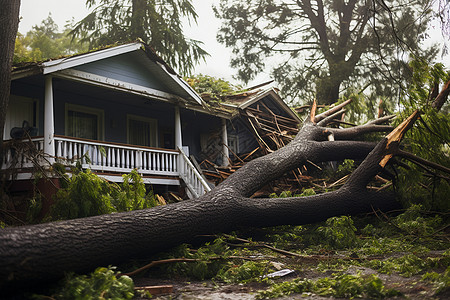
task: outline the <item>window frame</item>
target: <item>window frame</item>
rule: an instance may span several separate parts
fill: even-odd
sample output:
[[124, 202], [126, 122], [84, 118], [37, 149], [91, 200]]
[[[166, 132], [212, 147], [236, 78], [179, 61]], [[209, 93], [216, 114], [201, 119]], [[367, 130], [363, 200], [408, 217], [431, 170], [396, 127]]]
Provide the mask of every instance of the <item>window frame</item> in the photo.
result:
[[82, 105], [74, 104], [70, 103], [66, 103], [65, 106], [65, 135], [69, 137], [69, 121], [68, 114], [69, 116], [69, 111], [71, 111], [90, 114], [98, 116], [97, 117], [97, 129], [98, 135], [97, 140], [100, 141], [104, 141], [105, 132], [104, 134], [105, 127], [104, 123], [105, 119], [104, 114], [104, 110], [102, 109], [90, 107]]
[[136, 145], [130, 142], [130, 120], [145, 122], [150, 124], [150, 128], [154, 128], [154, 132], [151, 133], [150, 140], [150, 145], [155, 145], [153, 146], [141, 145], [137, 145], [135, 146], [153, 147], [157, 147], [159, 146], [158, 133], [158, 120], [153, 118], [137, 115], [131, 114], [127, 114], [126, 122], [127, 130], [127, 144], [134, 145]]

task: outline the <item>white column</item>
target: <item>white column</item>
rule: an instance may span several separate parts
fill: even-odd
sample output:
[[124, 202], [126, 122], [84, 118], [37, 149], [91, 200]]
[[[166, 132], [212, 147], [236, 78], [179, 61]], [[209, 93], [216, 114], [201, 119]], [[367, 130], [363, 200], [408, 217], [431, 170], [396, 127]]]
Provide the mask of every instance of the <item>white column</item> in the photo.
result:
[[48, 75], [45, 79], [45, 88], [44, 111], [44, 153], [49, 156], [49, 162], [52, 163], [54, 162], [55, 153], [54, 130], [54, 121], [53, 98], [52, 76]]
[[[181, 123], [180, 110], [178, 106], [175, 106], [175, 149], [182, 149], [182, 132]], [[181, 153], [180, 153], [177, 160], [178, 170], [177, 170], [180, 175], [184, 174], [183, 161], [183, 159]]]
[[222, 149], [223, 155], [222, 164], [223, 166], [227, 166], [229, 163], [229, 159], [228, 161], [229, 156], [228, 143], [227, 131], [227, 127], [226, 123], [227, 121], [226, 119], [222, 119], [222, 135], [223, 151]]
[[180, 110], [178, 106], [176, 106], [175, 109], [175, 145], [176, 149], [181, 148], [183, 143], [182, 142], [182, 132], [181, 123]]

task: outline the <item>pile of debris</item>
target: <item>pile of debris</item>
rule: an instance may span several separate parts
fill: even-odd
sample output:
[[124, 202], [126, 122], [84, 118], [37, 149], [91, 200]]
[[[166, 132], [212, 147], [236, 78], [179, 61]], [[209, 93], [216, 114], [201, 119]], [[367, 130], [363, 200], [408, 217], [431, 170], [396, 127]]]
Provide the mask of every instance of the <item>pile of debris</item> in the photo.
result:
[[[298, 132], [298, 127], [302, 122], [294, 112], [280, 99], [276, 89], [258, 89], [259, 87], [247, 90], [244, 92], [223, 97], [223, 101], [214, 105], [224, 106], [224, 109], [233, 109], [238, 112], [236, 118], [244, 125], [256, 141], [258, 146], [246, 153], [235, 153], [231, 147], [227, 147], [232, 157], [228, 162], [228, 166], [218, 166], [213, 159], [207, 158], [202, 161], [199, 165], [206, 179], [216, 185], [220, 183], [246, 163], [256, 158], [278, 150], [287, 144], [295, 137]], [[274, 192], [277, 193], [288, 190], [295, 192], [300, 192], [305, 185], [310, 181], [311, 177], [304, 175], [300, 169], [296, 169], [277, 181], [272, 183], [262, 190], [255, 193], [254, 197], [266, 196]], [[281, 112], [278, 107], [270, 107], [267, 102], [262, 100], [269, 94], [285, 110]], [[208, 102], [208, 95], [201, 94], [203, 98]]]

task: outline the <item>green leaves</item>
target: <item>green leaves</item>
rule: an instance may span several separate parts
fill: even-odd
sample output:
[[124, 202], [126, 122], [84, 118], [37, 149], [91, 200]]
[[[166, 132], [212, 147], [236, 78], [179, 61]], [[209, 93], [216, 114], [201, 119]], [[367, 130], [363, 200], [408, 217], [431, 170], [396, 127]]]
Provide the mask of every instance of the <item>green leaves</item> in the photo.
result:
[[184, 37], [181, 19], [186, 18], [190, 21], [196, 22], [197, 15], [190, 0], [155, 0], [87, 0], [86, 4], [89, 8], [94, 7], [92, 12], [82, 20], [78, 22], [70, 34], [75, 38], [80, 38], [82, 42], [87, 42], [90, 48], [128, 42], [140, 39], [152, 46], [164, 60], [184, 74], [189, 74], [197, 62], [205, 58], [209, 54], [201, 47], [202, 42]]
[[52, 18], [51, 13], [47, 18], [42, 21], [40, 25], [35, 25], [25, 36], [19, 33], [17, 34], [14, 56], [14, 63], [33, 61], [39, 61], [77, 53], [87, 51], [87, 45], [81, 43], [76, 39], [72, 39], [68, 34], [72, 25], [69, 21], [61, 32]]
[[324, 244], [328, 244], [331, 248], [341, 249], [354, 247], [358, 245], [358, 240], [355, 233], [356, 229], [350, 216], [342, 216], [340, 217], [335, 217], [329, 218], [326, 222], [326, 226], [322, 226], [317, 229], [318, 233], [322, 235], [324, 239]]
[[184, 78], [190, 86], [196, 90], [200, 94], [204, 97], [208, 96], [211, 100], [216, 101], [223, 101], [224, 97], [239, 92], [243, 88], [240, 86], [236, 86], [225, 80], [220, 78], [216, 78], [206, 75], [200, 74]]
[[52, 208], [51, 213], [52, 218], [57, 220], [78, 218], [124, 211], [138, 210], [155, 206], [159, 204], [151, 191], [147, 193], [141, 176], [134, 169], [129, 175], [123, 175], [124, 181], [122, 185], [107, 182], [93, 173], [89, 169], [72, 175], [66, 188], [59, 190], [56, 195], [56, 201]]
[[370, 84], [369, 92], [385, 97], [392, 103], [397, 99], [398, 91], [406, 86], [404, 78], [408, 76], [410, 70], [401, 57], [409, 54], [413, 56], [420, 55], [432, 59], [436, 54], [435, 48], [424, 50], [419, 43], [431, 16], [429, 8], [430, 1], [420, 1], [412, 3], [403, 0], [386, 3], [357, 1], [296, 1], [252, 0], [248, 1], [222, 0], [214, 9], [217, 17], [223, 20], [217, 36], [219, 42], [232, 49], [233, 55], [230, 65], [237, 70], [237, 77], [247, 83], [262, 71], [271, 71], [272, 75], [281, 87], [282, 94], [292, 100], [306, 105], [316, 97], [320, 104], [331, 104], [339, 99], [339, 93], [353, 88], [359, 90]]
[[69, 274], [66, 278], [63, 285], [53, 297], [55, 299], [77, 299], [81, 300], [98, 299], [104, 300], [113, 299], [132, 299], [134, 295], [134, 285], [133, 281], [130, 277], [126, 276], [117, 277], [113, 267], [100, 267], [88, 276], [84, 275], [77, 276], [73, 274]]
[[386, 289], [380, 279], [374, 274], [368, 276], [344, 274], [332, 278], [328, 277], [320, 278], [314, 281], [307, 279], [297, 279], [290, 281], [274, 284], [267, 291], [260, 291], [257, 296], [257, 299], [275, 298], [283, 296], [287, 296], [293, 293], [313, 293], [321, 296], [353, 299], [354, 298], [367, 297], [371, 299], [380, 299], [388, 297], [401, 295], [401, 293], [392, 289]]

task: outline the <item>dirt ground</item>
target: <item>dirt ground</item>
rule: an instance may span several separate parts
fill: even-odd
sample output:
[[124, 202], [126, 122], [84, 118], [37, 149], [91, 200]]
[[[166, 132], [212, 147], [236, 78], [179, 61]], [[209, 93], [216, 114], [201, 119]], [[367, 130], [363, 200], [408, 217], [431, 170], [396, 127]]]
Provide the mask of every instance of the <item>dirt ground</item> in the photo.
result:
[[[185, 279], [170, 280], [166, 279], [148, 278], [135, 278], [135, 285], [138, 290], [148, 286], [172, 286], [174, 290], [170, 293], [155, 295], [150, 299], [165, 300], [171, 300], [175, 299], [184, 300], [225, 300], [234, 299], [251, 300], [256, 299], [257, 292], [268, 288], [269, 286], [264, 283], [253, 282], [246, 284], [227, 284], [211, 281], [189, 281]], [[353, 275], [360, 274], [365, 275], [376, 274], [383, 282], [386, 288], [392, 288], [401, 292], [404, 296], [398, 297], [384, 298], [387, 299], [435, 300], [442, 299], [450, 299], [450, 291], [436, 296], [434, 285], [421, 280], [421, 275], [417, 275], [409, 277], [405, 277], [395, 274], [389, 275], [380, 273], [375, 270], [369, 268], [357, 266], [353, 266], [347, 269], [346, 273]], [[284, 277], [276, 278], [275, 282], [289, 281], [298, 278], [318, 279], [318, 278], [332, 275], [331, 271], [325, 273], [316, 271], [311, 268], [305, 268], [305, 265], [298, 265], [298, 270], [302, 269], [304, 271], [297, 271]], [[275, 298], [281, 300], [293, 299], [314, 300], [336, 299], [335, 298], [319, 296], [311, 293], [304, 293]], [[295, 263], [294, 259], [289, 265], [290, 269]], [[134, 299], [148, 299], [141, 297], [137, 297]]]

